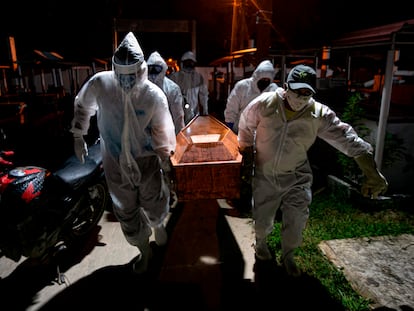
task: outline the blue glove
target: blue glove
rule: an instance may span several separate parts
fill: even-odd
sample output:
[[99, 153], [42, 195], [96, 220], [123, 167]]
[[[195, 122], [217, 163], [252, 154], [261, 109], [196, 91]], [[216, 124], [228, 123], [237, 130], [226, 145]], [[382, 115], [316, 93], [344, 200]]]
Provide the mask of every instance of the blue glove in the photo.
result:
[[234, 123], [230, 122], [225, 122], [226, 126], [231, 129], [233, 129]]

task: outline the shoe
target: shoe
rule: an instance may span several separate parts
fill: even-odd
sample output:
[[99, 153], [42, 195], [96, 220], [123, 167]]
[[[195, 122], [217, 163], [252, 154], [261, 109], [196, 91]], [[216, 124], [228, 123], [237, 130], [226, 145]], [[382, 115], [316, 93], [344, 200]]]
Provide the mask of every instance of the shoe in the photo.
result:
[[178, 202], [178, 198], [176, 192], [172, 190], [170, 190], [170, 198], [169, 205], [171, 209], [175, 208]]
[[283, 260], [283, 265], [287, 274], [290, 276], [294, 277], [298, 277], [301, 276], [301, 271], [297, 266], [295, 261], [293, 257], [288, 257], [284, 259]]
[[140, 254], [139, 254], [137, 259], [133, 264], [133, 270], [135, 274], [141, 274], [146, 272], [148, 268], [149, 261], [152, 256], [152, 251], [149, 245], [149, 244], [141, 248], [140, 250]]
[[257, 259], [264, 261], [271, 260], [272, 258], [272, 256], [268, 248], [267, 244], [265, 240], [259, 240], [261, 241], [256, 241], [255, 250], [255, 255]]
[[163, 224], [162, 224], [159, 226], [154, 228], [154, 231], [155, 241], [158, 246], [165, 246], [168, 240], [168, 236], [165, 228]]

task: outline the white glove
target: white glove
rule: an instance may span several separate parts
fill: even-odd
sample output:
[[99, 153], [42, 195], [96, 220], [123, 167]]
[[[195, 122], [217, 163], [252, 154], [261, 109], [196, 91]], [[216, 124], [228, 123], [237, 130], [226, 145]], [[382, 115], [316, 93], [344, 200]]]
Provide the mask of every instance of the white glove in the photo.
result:
[[85, 157], [88, 156], [88, 148], [83, 136], [74, 136], [74, 149], [76, 157], [77, 157], [82, 164], [86, 163], [85, 162]]

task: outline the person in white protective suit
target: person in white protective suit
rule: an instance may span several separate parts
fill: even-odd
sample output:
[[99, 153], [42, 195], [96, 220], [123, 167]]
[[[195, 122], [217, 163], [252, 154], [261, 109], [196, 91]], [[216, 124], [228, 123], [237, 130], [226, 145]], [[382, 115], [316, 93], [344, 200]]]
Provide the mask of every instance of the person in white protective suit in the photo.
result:
[[186, 51], [181, 58], [181, 70], [171, 73], [168, 77], [180, 86], [184, 101], [184, 121], [186, 125], [197, 115], [208, 115], [208, 89], [203, 77], [200, 73], [195, 70], [195, 66], [197, 61], [193, 52], [191, 51]]
[[168, 68], [167, 64], [160, 54], [156, 51], [152, 52], [147, 60], [148, 70], [148, 79], [154, 83], [162, 89], [166, 95], [168, 101], [170, 112], [172, 116], [175, 127], [176, 136], [185, 125], [184, 122], [184, 116], [183, 99], [180, 87], [174, 82], [166, 76], [166, 72]]
[[224, 111], [225, 124], [237, 134], [238, 132], [238, 125], [241, 113], [250, 102], [252, 100], [263, 92], [275, 91], [278, 86], [273, 81], [276, 73], [273, 64], [268, 60], [263, 60], [254, 70], [251, 77], [240, 80], [234, 86], [227, 99], [226, 107]]
[[[275, 75], [275, 69], [271, 61], [267, 60], [262, 60], [252, 73], [251, 77], [240, 80], [234, 86], [227, 99], [227, 103], [224, 112], [225, 123], [236, 135], [238, 132], [238, 125], [241, 113], [250, 102], [252, 100], [263, 92], [275, 91], [278, 86], [273, 82]], [[241, 173], [242, 178], [240, 186], [240, 198], [235, 203], [240, 212], [250, 212], [252, 207], [252, 189], [249, 180], [244, 178], [245, 176], [244, 168], [250, 169], [248, 167], [243, 165]]]
[[298, 276], [302, 273], [294, 261], [294, 252], [302, 243], [302, 234], [309, 216], [309, 205], [312, 199], [311, 186], [313, 179], [312, 171], [306, 153], [318, 137], [348, 156], [354, 158], [365, 176], [361, 191], [364, 196], [376, 197], [387, 190], [388, 184], [385, 178], [377, 169], [373, 156], [372, 146], [361, 138], [349, 124], [342, 122], [330, 108], [314, 99], [316, 80], [316, 74], [313, 68], [303, 65], [298, 65], [289, 72], [284, 88], [279, 88], [274, 92], [263, 93], [253, 100], [242, 113], [239, 124], [238, 138], [240, 150], [243, 156], [254, 161], [254, 172], [252, 177], [253, 199], [254, 204], [252, 212], [255, 230], [255, 255], [257, 260], [272, 260], [272, 255], [267, 246], [267, 236], [272, 232], [276, 213], [280, 209], [282, 213], [281, 244], [282, 255], [281, 262], [289, 276]]
[[74, 116], [71, 129], [74, 137], [74, 147], [76, 155], [82, 163], [89, 152], [83, 136], [87, 134], [91, 117], [97, 113], [97, 125], [99, 130], [104, 169], [109, 191], [113, 202], [113, 211], [119, 222], [127, 242], [139, 248], [140, 253], [133, 267], [136, 273], [146, 272], [151, 254], [149, 240], [153, 227], [157, 245], [163, 245], [168, 241], [163, 222], [169, 211], [169, 190], [164, 177], [164, 168], [168, 167], [169, 159], [176, 147], [176, 139], [173, 121], [169, 111], [167, 99], [162, 90], [147, 79], [147, 67], [141, 47], [133, 33], [129, 32], [115, 50], [112, 60], [112, 71], [97, 72], [85, 83], [74, 100]]

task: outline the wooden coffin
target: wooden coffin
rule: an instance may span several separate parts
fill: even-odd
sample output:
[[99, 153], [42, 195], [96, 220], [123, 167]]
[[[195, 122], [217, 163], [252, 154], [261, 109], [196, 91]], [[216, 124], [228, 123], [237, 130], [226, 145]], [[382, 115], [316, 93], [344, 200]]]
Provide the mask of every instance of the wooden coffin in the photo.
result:
[[239, 151], [238, 146], [237, 135], [230, 129], [214, 117], [210, 116], [197, 116], [184, 128], [177, 135], [177, 145], [175, 153], [171, 158], [174, 185], [179, 201], [197, 200], [198, 199], [239, 198], [240, 194], [240, 172], [242, 157]]

